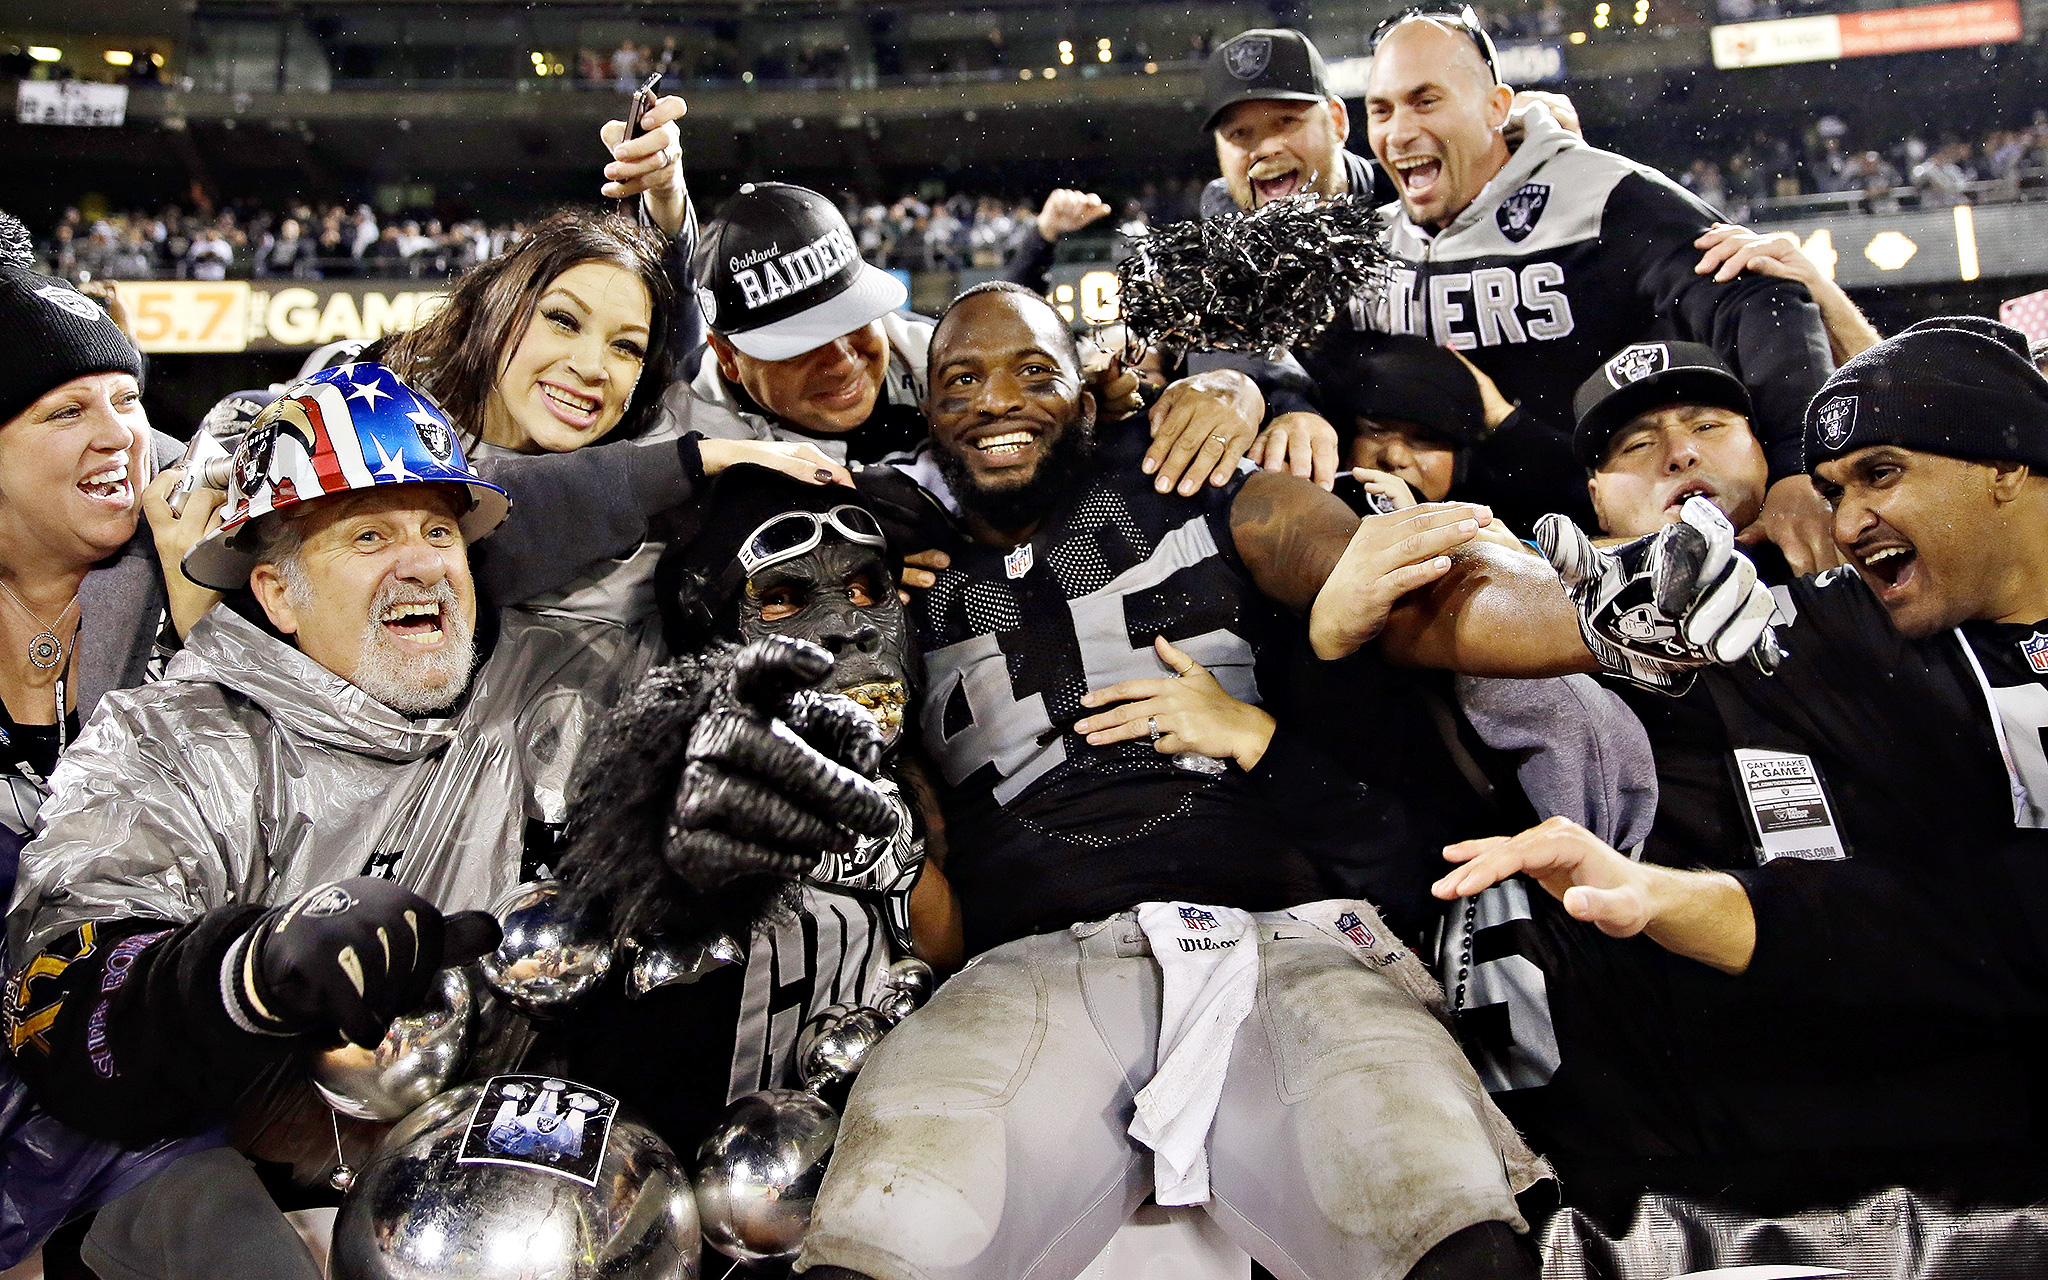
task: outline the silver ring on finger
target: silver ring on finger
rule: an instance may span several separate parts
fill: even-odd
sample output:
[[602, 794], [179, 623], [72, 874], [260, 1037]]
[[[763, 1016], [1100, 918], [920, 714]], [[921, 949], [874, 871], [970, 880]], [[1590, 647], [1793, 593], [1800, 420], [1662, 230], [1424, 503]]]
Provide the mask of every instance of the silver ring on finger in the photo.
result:
[[1150, 741], [1156, 744], [1162, 735], [1158, 723], [1156, 715], [1147, 717], [1148, 736]]

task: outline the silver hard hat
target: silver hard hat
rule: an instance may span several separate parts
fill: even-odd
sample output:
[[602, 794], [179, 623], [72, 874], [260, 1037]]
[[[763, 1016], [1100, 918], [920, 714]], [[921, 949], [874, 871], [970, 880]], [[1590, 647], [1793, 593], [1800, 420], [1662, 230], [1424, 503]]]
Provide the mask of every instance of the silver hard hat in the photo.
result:
[[308, 1054], [307, 1071], [327, 1105], [344, 1116], [366, 1120], [398, 1120], [445, 1090], [467, 1065], [474, 1042], [474, 1002], [469, 980], [460, 968], [442, 971], [421, 1008], [394, 1020], [379, 1045], [372, 1049], [349, 1044]]
[[606, 931], [594, 922], [572, 914], [563, 907], [560, 882], [549, 880], [518, 886], [491, 907], [504, 932], [499, 948], [479, 960], [479, 969], [487, 985], [521, 1013], [544, 1015], [564, 1011], [605, 980], [614, 960], [614, 947]]
[[730, 1105], [722, 1122], [700, 1146], [697, 1161], [698, 1205], [706, 1241], [725, 1254], [745, 1262], [794, 1257], [801, 1247], [840, 1123], [833, 1109], [810, 1092], [769, 1088], [743, 1097]]
[[560, 1078], [518, 1074], [465, 1085], [435, 1099], [395, 1126], [356, 1180], [335, 1218], [330, 1272], [336, 1280], [696, 1280], [702, 1248], [692, 1186], [675, 1154], [649, 1128], [618, 1112], [616, 1099]]

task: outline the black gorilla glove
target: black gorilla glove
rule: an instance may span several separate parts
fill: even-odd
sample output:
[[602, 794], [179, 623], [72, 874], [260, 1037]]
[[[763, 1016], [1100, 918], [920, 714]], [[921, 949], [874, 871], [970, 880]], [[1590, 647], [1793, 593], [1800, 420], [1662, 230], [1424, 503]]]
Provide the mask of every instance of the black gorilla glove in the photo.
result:
[[394, 1018], [419, 1007], [441, 968], [464, 964], [498, 946], [500, 926], [487, 911], [465, 911], [446, 916], [423, 898], [382, 878], [356, 877], [316, 887], [263, 916], [228, 952], [222, 969], [222, 992], [230, 1017], [244, 1029], [265, 1034], [340, 1034], [359, 1046], [376, 1047]]
[[1711, 663], [1732, 664], [1746, 655], [1765, 675], [1775, 670], [1781, 656], [1774, 633], [1775, 598], [1757, 578], [1753, 564], [1735, 549], [1735, 530], [1724, 514], [1707, 499], [1695, 495], [1681, 507], [1681, 519], [1657, 532], [1608, 550], [1597, 548], [1577, 526], [1561, 515], [1545, 515], [1535, 528], [1536, 543], [1555, 568], [1578, 613], [1583, 639], [1604, 670], [1645, 687], [1671, 693], [1685, 692], [1698, 669]]
[[872, 719], [849, 699], [813, 688], [830, 674], [834, 661], [824, 649], [802, 641], [772, 636], [754, 640], [739, 652], [705, 715], [693, 726], [664, 844], [664, 858], [674, 874], [704, 893], [745, 875], [793, 878], [812, 869], [824, 851], [849, 852], [858, 834], [883, 835], [892, 830], [897, 817], [882, 792], [868, 780], [880, 766], [884, 742]]

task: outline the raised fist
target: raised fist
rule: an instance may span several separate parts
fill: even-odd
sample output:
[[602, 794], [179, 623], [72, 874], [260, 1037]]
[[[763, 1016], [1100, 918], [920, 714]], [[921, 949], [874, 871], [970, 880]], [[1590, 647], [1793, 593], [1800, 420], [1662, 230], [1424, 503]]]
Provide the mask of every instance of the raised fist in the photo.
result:
[[750, 874], [793, 878], [811, 871], [823, 852], [848, 852], [859, 835], [887, 835], [898, 820], [883, 792], [868, 780], [880, 766], [884, 742], [873, 720], [849, 699], [814, 688], [833, 670], [833, 658], [818, 645], [770, 635], [740, 649], [706, 712], [692, 727], [662, 854], [675, 875], [702, 893]]
[[487, 911], [464, 911], [445, 916], [425, 899], [380, 877], [356, 877], [316, 887], [265, 915], [230, 949], [224, 963], [222, 987], [230, 1017], [245, 1029], [271, 1034], [340, 1035], [359, 1046], [376, 1047], [393, 1019], [420, 1006], [440, 969], [466, 963], [498, 946], [500, 927]]
[[1537, 544], [1554, 567], [1575, 607], [1586, 644], [1605, 670], [1649, 688], [1678, 694], [1688, 687], [1697, 669], [1711, 663], [1730, 664], [1746, 655], [1766, 675], [1775, 670], [1781, 655], [1772, 625], [1777, 605], [1769, 590], [1757, 580], [1754, 566], [1734, 549], [1735, 530], [1720, 509], [1697, 495], [1684, 503], [1678, 523], [1609, 551], [1597, 548], [1575, 524], [1560, 515], [1546, 515], [1534, 529]]

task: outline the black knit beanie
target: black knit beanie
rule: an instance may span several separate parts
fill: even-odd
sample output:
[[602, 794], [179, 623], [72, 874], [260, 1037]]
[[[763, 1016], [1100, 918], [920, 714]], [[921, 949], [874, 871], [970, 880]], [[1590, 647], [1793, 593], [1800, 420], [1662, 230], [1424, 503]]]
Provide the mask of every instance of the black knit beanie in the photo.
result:
[[1810, 402], [1805, 419], [1806, 468], [1883, 443], [1971, 461], [2013, 461], [2048, 475], [2048, 381], [2029, 358], [2027, 339], [2017, 330], [1982, 317], [1962, 316], [1923, 320], [1841, 365]]
[[17, 220], [0, 214], [0, 334], [8, 348], [7, 358], [0, 361], [0, 423], [11, 421], [37, 399], [70, 380], [93, 373], [126, 372], [140, 378], [143, 367], [142, 356], [99, 305], [65, 281], [35, 272], [25, 251], [26, 234]]

